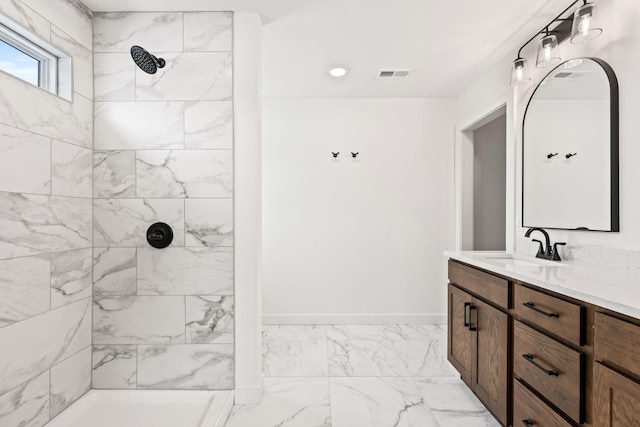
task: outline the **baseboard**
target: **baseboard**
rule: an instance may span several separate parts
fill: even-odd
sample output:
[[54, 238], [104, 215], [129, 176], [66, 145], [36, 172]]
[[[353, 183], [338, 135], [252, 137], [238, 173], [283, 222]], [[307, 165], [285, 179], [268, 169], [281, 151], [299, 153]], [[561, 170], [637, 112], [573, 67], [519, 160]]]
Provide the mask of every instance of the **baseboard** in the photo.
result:
[[262, 320], [264, 325], [285, 324], [411, 324], [442, 325], [447, 323], [447, 314], [352, 314], [348, 315], [334, 314], [286, 314], [282, 315], [274, 314], [267, 314], [262, 316]]
[[236, 386], [235, 391], [235, 404], [240, 405], [255, 405], [261, 403], [264, 387], [264, 375], [262, 375], [260, 379], [260, 384], [253, 386], [242, 386], [240, 387]]
[[234, 404], [234, 391], [232, 390], [225, 402], [222, 410], [212, 427], [224, 427], [232, 411]]

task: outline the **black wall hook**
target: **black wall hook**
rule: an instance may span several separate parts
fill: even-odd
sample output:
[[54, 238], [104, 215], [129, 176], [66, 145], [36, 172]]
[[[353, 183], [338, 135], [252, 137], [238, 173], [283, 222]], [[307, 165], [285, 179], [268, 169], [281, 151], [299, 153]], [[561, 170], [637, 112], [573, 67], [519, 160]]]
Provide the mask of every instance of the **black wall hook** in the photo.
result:
[[355, 152], [351, 152], [351, 154], [353, 158], [357, 158], [357, 157], [359, 154], [359, 152], [353, 153]]
[[579, 153], [569, 153], [565, 155], [566, 159], [570, 159], [572, 157], [577, 155]]
[[332, 152], [333, 157], [336, 158], [337, 158], [340, 153], [341, 152]]
[[549, 153], [547, 156], [548, 159], [550, 159], [558, 155], [560, 153]]

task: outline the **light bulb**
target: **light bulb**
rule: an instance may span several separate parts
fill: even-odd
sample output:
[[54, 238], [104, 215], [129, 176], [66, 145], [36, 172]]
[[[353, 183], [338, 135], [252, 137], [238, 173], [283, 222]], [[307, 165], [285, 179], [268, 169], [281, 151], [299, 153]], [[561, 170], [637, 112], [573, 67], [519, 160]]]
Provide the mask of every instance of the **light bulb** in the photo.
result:
[[578, 25], [579, 29], [579, 32], [584, 35], [585, 35], [589, 32], [591, 23], [591, 15], [589, 14], [590, 15], [585, 15], [581, 17], [580, 22]]
[[544, 49], [544, 56], [546, 61], [550, 61], [551, 60], [551, 56], [552, 50], [550, 46], [546, 46]]

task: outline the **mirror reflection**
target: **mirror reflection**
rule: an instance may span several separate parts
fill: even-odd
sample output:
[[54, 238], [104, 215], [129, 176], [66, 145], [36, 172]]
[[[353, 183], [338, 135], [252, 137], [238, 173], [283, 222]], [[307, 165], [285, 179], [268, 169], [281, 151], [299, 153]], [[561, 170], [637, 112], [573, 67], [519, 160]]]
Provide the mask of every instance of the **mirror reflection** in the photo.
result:
[[618, 231], [618, 199], [617, 82], [612, 69], [603, 61], [590, 58], [580, 58], [565, 62], [549, 73], [536, 89], [530, 100], [525, 114], [523, 136], [523, 227], [531, 227], [609, 231]]

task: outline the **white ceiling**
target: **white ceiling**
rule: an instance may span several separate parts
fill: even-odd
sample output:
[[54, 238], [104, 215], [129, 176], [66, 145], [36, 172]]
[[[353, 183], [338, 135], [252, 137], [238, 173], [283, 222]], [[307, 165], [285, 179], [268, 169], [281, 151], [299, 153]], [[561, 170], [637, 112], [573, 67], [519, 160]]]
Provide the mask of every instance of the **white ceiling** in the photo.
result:
[[[564, 0], [179, 0], [82, 0], [92, 11], [229, 10], [240, 12], [260, 12], [264, 23], [264, 96], [270, 97], [455, 97], [482, 71], [506, 55], [513, 53], [514, 60], [519, 46], [572, 1]], [[381, 80], [374, 78], [379, 68], [413, 68], [412, 77], [402, 80]], [[351, 72], [340, 80], [329, 77], [326, 70], [334, 64], [345, 64]]]

